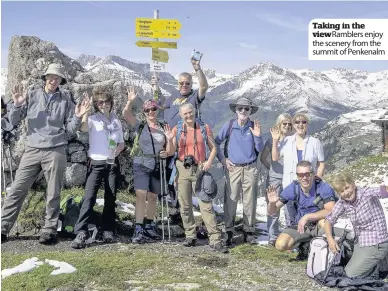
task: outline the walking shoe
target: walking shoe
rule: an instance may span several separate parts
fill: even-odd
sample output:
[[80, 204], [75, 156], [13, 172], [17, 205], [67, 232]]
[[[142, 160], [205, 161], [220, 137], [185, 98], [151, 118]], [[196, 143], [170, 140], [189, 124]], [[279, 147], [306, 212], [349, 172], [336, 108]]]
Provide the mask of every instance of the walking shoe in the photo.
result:
[[8, 241], [7, 235], [2, 233], [1, 234], [1, 243], [4, 243]]
[[196, 239], [191, 238], [187, 238], [183, 244], [183, 246], [188, 247], [195, 247], [196, 245]]
[[144, 230], [144, 235], [145, 235], [153, 240], [162, 240], [162, 237], [158, 234], [157, 229], [155, 224], [146, 224]]
[[78, 233], [76, 237], [71, 244], [71, 247], [75, 249], [79, 249], [87, 247], [86, 246], [86, 241], [88, 237], [87, 233], [82, 231]]
[[104, 231], [103, 234], [103, 241], [106, 243], [112, 243], [114, 242], [114, 238], [113, 231]]
[[142, 229], [138, 231], [135, 231], [133, 236], [132, 239], [132, 243], [141, 244], [142, 244], [146, 243], [149, 239], [145, 234], [143, 229]]
[[244, 236], [244, 242], [247, 243], [253, 243], [251, 242], [255, 240], [255, 238], [252, 232], [244, 232], [246, 231], [243, 232]]
[[232, 246], [233, 244], [233, 231], [228, 231], [226, 232], [227, 236], [226, 243], [225, 241], [226, 246]]
[[275, 247], [276, 243], [276, 240], [271, 240], [268, 242], [268, 246], [273, 247]]
[[51, 245], [56, 243], [57, 242], [57, 238], [56, 234], [52, 234], [47, 232], [43, 232], [40, 237], [39, 239], [39, 243], [46, 245]]
[[209, 245], [211, 249], [213, 249], [215, 251], [222, 253], [228, 253], [229, 251], [227, 247], [221, 242], [218, 242], [218, 243], [211, 245]]

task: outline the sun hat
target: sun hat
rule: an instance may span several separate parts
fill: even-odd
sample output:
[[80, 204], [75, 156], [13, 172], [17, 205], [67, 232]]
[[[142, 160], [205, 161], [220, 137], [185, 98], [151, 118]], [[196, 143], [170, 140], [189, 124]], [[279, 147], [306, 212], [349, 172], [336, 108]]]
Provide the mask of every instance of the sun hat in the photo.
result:
[[253, 114], [257, 112], [258, 110], [258, 106], [255, 105], [252, 100], [246, 97], [240, 97], [237, 101], [237, 102], [229, 104], [230, 109], [235, 113], [236, 113], [236, 107], [239, 106], [250, 106], [251, 108], [251, 114]]
[[45, 73], [41, 77], [45, 82], [46, 78], [46, 75], [50, 74], [55, 75], [56, 75], [62, 78], [60, 85], [64, 85], [68, 82], [67, 81], [65, 74], [65, 69], [61, 64], [53, 63], [49, 65]]

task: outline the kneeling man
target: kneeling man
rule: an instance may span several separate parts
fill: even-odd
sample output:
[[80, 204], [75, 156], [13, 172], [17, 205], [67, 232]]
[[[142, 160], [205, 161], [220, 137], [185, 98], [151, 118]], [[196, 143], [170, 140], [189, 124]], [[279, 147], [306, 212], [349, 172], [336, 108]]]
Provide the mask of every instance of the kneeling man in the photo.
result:
[[[302, 243], [309, 242], [313, 237], [317, 236], [323, 232], [323, 225], [325, 217], [331, 212], [335, 204], [336, 198], [334, 190], [330, 185], [315, 177], [311, 163], [307, 161], [302, 161], [297, 164], [296, 174], [298, 179], [281, 191], [280, 198], [274, 186], [270, 186], [267, 191], [268, 199], [268, 215], [273, 215], [289, 201], [293, 201], [297, 212], [295, 221], [295, 225], [288, 227], [281, 233], [276, 241], [275, 246], [279, 251], [291, 250], [297, 247]], [[304, 254], [300, 251], [298, 258], [301, 259]]]

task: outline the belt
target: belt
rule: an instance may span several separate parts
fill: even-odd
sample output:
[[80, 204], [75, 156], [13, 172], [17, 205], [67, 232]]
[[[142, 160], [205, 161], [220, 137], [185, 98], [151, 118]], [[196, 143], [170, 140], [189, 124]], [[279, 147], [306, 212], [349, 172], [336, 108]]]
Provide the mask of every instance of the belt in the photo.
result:
[[253, 161], [248, 163], [240, 164], [233, 164], [237, 167], [242, 167], [250, 165], [256, 163], [256, 160]]

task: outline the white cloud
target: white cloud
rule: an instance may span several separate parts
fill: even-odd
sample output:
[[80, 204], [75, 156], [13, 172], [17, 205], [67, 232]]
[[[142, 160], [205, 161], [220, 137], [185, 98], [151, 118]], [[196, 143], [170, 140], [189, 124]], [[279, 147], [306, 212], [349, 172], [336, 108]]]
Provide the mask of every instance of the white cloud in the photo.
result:
[[256, 50], [258, 46], [256, 45], [258, 44], [250, 44], [243, 42], [241, 42], [237, 45], [239, 45], [239, 47], [247, 49]]
[[268, 13], [256, 13], [256, 17], [260, 20], [277, 26], [291, 30], [303, 32], [308, 30], [308, 25], [309, 21], [307, 19], [306, 21], [301, 18], [288, 15], [273, 14], [266, 12]]

